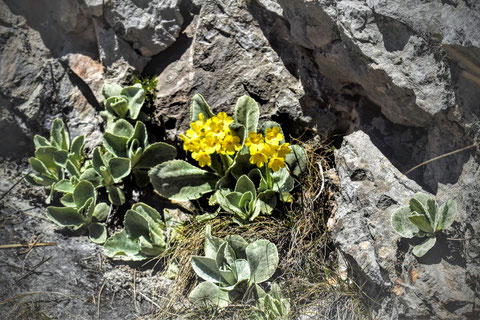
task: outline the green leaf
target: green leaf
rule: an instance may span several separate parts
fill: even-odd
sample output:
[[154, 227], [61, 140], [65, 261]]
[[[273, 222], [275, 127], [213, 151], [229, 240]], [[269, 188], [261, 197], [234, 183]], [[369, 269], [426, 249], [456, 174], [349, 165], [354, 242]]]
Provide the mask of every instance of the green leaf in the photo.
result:
[[245, 280], [249, 280], [251, 276], [251, 273], [250, 266], [247, 260], [243, 259], [236, 259], [232, 264], [232, 271], [236, 274], [237, 282], [239, 282]]
[[35, 135], [34, 136], [34, 143], [35, 149], [37, 149], [41, 147], [50, 146], [51, 146], [50, 142], [44, 137], [37, 134]]
[[117, 183], [123, 178], [129, 175], [131, 170], [131, 164], [129, 159], [127, 158], [112, 158], [108, 163], [108, 167], [114, 179], [114, 182]]
[[216, 260], [216, 264], [220, 271], [225, 270], [225, 267], [229, 267], [236, 260], [235, 253], [232, 247], [229, 246], [227, 242], [223, 242], [218, 251], [215, 260]]
[[127, 233], [129, 237], [133, 239], [137, 239], [142, 236], [149, 239], [149, 225], [147, 220], [140, 214], [133, 210], [128, 210], [125, 215], [124, 220], [124, 226]]
[[64, 193], [73, 193], [74, 189], [74, 185], [69, 181], [71, 180], [64, 179], [57, 182], [54, 187], [55, 191], [61, 192]]
[[244, 213], [243, 209], [239, 206], [242, 196], [243, 195], [237, 192], [232, 192], [229, 190], [218, 190], [215, 194], [216, 199], [221, 208], [227, 212], [238, 215], [242, 220], [247, 219], [246, 213]]
[[118, 157], [126, 157], [127, 155], [127, 146], [128, 138], [126, 137], [118, 136], [114, 134], [109, 132], [105, 132], [103, 138], [103, 143], [106, 149], [114, 155]]
[[88, 168], [80, 175], [79, 180], [86, 180], [90, 182], [96, 187], [100, 186], [102, 183], [102, 176], [97, 173], [94, 168]]
[[257, 132], [257, 129], [259, 117], [259, 109], [257, 104], [254, 99], [248, 96], [244, 95], [238, 99], [235, 107], [234, 114], [234, 118], [235, 122], [239, 123], [245, 126], [247, 132]]
[[76, 206], [73, 198], [73, 194], [71, 193], [66, 193], [60, 200], [60, 201], [64, 206], [69, 207], [75, 208]]
[[393, 229], [399, 234], [403, 237], [407, 238], [411, 238], [419, 232], [419, 228], [410, 221], [409, 217], [411, 212], [409, 206], [405, 206], [398, 209], [392, 214], [391, 219], [391, 224]]
[[85, 181], [80, 181], [75, 187], [74, 191], [73, 192], [73, 197], [75, 205], [79, 208], [83, 207], [87, 200], [90, 198], [96, 199], [96, 192], [94, 187], [91, 182]]
[[430, 199], [434, 200], [434, 198], [426, 194], [418, 192], [414, 196], [414, 198], [420, 202], [425, 208], [427, 207], [427, 203], [429, 199]]
[[119, 96], [121, 92], [122, 88], [121, 86], [115, 83], [105, 83], [102, 88], [102, 94], [106, 100], [107, 98], [114, 96]]
[[125, 118], [127, 116], [128, 110], [128, 101], [123, 97], [117, 96], [113, 96], [106, 99], [105, 104], [105, 108], [112, 114], [121, 118]]
[[100, 168], [105, 166], [105, 163], [102, 156], [101, 149], [100, 147], [96, 147], [93, 152], [92, 161], [92, 165], [95, 171], [100, 175], [102, 174], [102, 172]]
[[[67, 162], [69, 154], [67, 151], [63, 150], [58, 150], [54, 152], [54, 156], [53, 156], [55, 164], [58, 166], [62, 167], [66, 167]], [[72, 163], [73, 165], [73, 162]]]
[[294, 181], [293, 179], [286, 168], [280, 168], [277, 172], [273, 172], [271, 176], [273, 181], [273, 186], [272, 190], [273, 190], [280, 193], [285, 192], [289, 192], [293, 190], [294, 185]]
[[254, 198], [256, 197], [256, 188], [254, 184], [247, 175], [244, 174], [238, 179], [235, 187], [235, 191], [243, 194], [250, 191]]
[[107, 218], [110, 213], [111, 209], [111, 208], [107, 203], [101, 202], [96, 205], [93, 213], [93, 217], [98, 221], [106, 221]]
[[436, 241], [436, 237], [430, 237], [428, 238], [420, 244], [416, 245], [413, 250], [413, 254], [418, 257], [422, 257], [424, 255], [435, 245]]
[[[38, 175], [30, 173], [31, 174], [27, 174], [24, 178], [26, 182], [35, 186], [49, 186], [53, 183], [55, 182], [55, 181], [51, 179], [46, 183], [45, 182], [41, 180], [37, 182], [37, 177]], [[46, 184], [43, 184], [44, 183]]]
[[426, 208], [427, 210], [427, 217], [431, 226], [435, 230], [438, 223], [437, 210], [438, 212], [437, 202], [433, 199], [428, 199]]
[[47, 175], [51, 175], [50, 171], [48, 169], [43, 162], [33, 157], [29, 157], [29, 162], [32, 168], [36, 171], [43, 174]]
[[307, 156], [305, 151], [301, 146], [297, 145], [290, 145], [292, 152], [286, 155], [286, 161], [291, 171], [294, 175], [299, 176], [305, 172], [307, 167], [308, 161]]
[[107, 187], [108, 197], [110, 202], [114, 205], [123, 205], [125, 202], [125, 196], [122, 190], [119, 188], [115, 186], [112, 185]]
[[204, 98], [199, 94], [195, 94], [191, 100], [190, 107], [190, 122], [194, 122], [198, 120], [199, 120], [199, 114], [202, 113], [204, 117], [204, 121], [205, 120], [214, 116]]
[[133, 135], [129, 138], [128, 144], [131, 144], [134, 139], [135, 141], [135, 139], [139, 142], [141, 147], [144, 148], [148, 145], [148, 135], [146, 127], [144, 123], [140, 121], [137, 121], [135, 125], [134, 131]]
[[111, 132], [113, 134], [116, 136], [122, 137], [129, 138], [133, 136], [135, 130], [133, 126], [127, 121], [123, 119], [118, 119], [115, 123]]
[[417, 212], [417, 213], [426, 217], [427, 215], [426, 206], [424, 206], [421, 202], [414, 198], [411, 198], [409, 204], [411, 212]]
[[89, 237], [91, 241], [98, 244], [102, 244], [106, 241], [107, 237], [107, 231], [105, 226], [99, 223], [91, 223], [88, 227], [89, 233]]
[[242, 237], [238, 235], [228, 235], [225, 239], [229, 246], [233, 248], [235, 255], [237, 259], [246, 259], [246, 247], [248, 246], [248, 242]]
[[142, 260], [146, 258], [140, 254], [140, 247], [138, 243], [129, 238], [125, 230], [123, 230], [113, 235], [107, 239], [104, 245], [104, 252], [106, 256], [112, 258], [116, 256], [125, 256], [132, 260]]
[[153, 168], [149, 171], [150, 180], [156, 191], [168, 199], [180, 201], [198, 199], [204, 194], [213, 191], [218, 177], [207, 171], [198, 168], [182, 160], [171, 160], [158, 165]]
[[189, 298], [191, 302], [198, 305], [213, 306], [220, 308], [224, 308], [230, 304], [230, 301], [228, 292], [222, 290], [217, 286], [211, 282], [205, 281], [196, 286], [189, 295]]
[[62, 120], [57, 118], [53, 121], [50, 134], [51, 135], [50, 140], [51, 144], [56, 147], [63, 150], [68, 151], [69, 149], [69, 144], [70, 142], [68, 134], [65, 129], [64, 124]]
[[220, 274], [215, 260], [210, 258], [199, 256], [191, 256], [191, 263], [194, 270], [199, 277], [207, 281], [215, 283], [219, 283], [220, 278]]
[[453, 222], [455, 218], [457, 207], [456, 202], [453, 200], [449, 200], [442, 204], [438, 210], [439, 217], [438, 219], [438, 223], [437, 227], [435, 231], [442, 230], [444, 230], [450, 227]]
[[248, 153], [246, 154], [238, 154], [235, 159], [233, 164], [230, 169], [230, 173], [237, 179], [241, 176], [247, 172], [249, 172], [256, 167], [250, 163], [249, 158], [250, 160], [250, 154]]
[[128, 103], [128, 110], [130, 118], [136, 120], [138, 117], [142, 107], [145, 100], [145, 93], [141, 85], [137, 86], [136, 84], [132, 86], [126, 87], [121, 90], [121, 95], [127, 97]]
[[80, 173], [78, 169], [75, 165], [71, 160], [67, 160], [65, 166], [66, 171], [68, 172], [71, 177], [79, 177], [80, 175]]
[[45, 146], [43, 147], [38, 147], [35, 152], [35, 158], [40, 161], [50, 170], [56, 171], [57, 165], [54, 160], [54, 154], [58, 149], [54, 147], [50, 146]]
[[79, 227], [84, 223], [85, 219], [83, 215], [78, 212], [75, 208], [67, 207], [47, 207], [47, 217], [55, 223], [60, 226], [65, 227]]
[[139, 240], [140, 249], [142, 253], [148, 256], [154, 257], [158, 256], [164, 252], [166, 248], [165, 244], [160, 245], [152, 243], [143, 237], [140, 237]]
[[205, 252], [205, 256], [208, 258], [215, 259], [217, 252], [221, 245], [224, 241], [216, 237], [212, 236], [211, 231], [211, 226], [207, 225], [205, 229], [205, 249], [204, 247]]
[[277, 248], [274, 244], [267, 240], [261, 239], [263, 240], [258, 240], [252, 243], [247, 246], [246, 251], [247, 260], [249, 264], [251, 272], [251, 281], [258, 284], [267, 280], [273, 275], [278, 265], [279, 260]]
[[415, 212], [409, 216], [409, 220], [421, 230], [427, 233], [430, 233], [434, 231], [433, 228], [425, 215], [419, 214]]
[[270, 190], [260, 193], [258, 196], [258, 202], [257, 202], [260, 207], [260, 211], [264, 214], [271, 214], [274, 209], [275, 208], [277, 203], [277, 199], [274, 192]]
[[160, 164], [166, 161], [175, 159], [177, 153], [176, 148], [166, 143], [161, 142], [157, 142], [152, 144], [146, 148], [141, 157], [139, 161], [136, 163], [135, 168], [144, 169], [149, 169], [156, 165]]
[[84, 150], [85, 138], [83, 135], [80, 135], [73, 139], [71, 147], [71, 151], [74, 155], [77, 161], [80, 161], [82, 158], [84, 154]]

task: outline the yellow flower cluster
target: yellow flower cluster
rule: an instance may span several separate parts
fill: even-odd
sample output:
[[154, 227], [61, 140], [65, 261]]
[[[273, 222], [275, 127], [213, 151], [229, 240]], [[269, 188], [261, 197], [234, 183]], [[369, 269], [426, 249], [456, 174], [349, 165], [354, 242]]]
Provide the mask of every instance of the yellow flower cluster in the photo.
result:
[[249, 147], [250, 155], [250, 162], [256, 165], [260, 168], [267, 164], [269, 168], [276, 172], [281, 168], [285, 168], [285, 156], [291, 152], [291, 149], [288, 143], [279, 144], [285, 138], [278, 127], [274, 127], [272, 128], [267, 128], [265, 134], [265, 138], [262, 134], [258, 134], [254, 132], [250, 132], [248, 137], [245, 141], [245, 145]]
[[192, 158], [199, 162], [200, 167], [211, 166], [211, 155], [215, 153], [222, 154], [232, 155], [241, 148], [240, 138], [234, 135], [229, 126], [234, 120], [222, 111], [217, 116], [213, 116], [205, 121], [204, 116], [201, 112], [198, 120], [190, 124], [191, 128], [186, 131], [186, 135], [181, 134], [180, 137], [184, 142], [184, 150], [192, 152]]

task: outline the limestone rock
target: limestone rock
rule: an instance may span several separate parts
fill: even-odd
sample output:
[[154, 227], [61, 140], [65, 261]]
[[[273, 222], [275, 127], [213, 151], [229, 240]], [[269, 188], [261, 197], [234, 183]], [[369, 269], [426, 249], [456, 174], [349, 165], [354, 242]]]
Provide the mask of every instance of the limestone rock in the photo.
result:
[[118, 34], [127, 41], [133, 44], [133, 49], [139, 50], [143, 56], [150, 57], [165, 49], [173, 43], [178, 36], [183, 22], [183, 18], [180, 12], [178, 0], [155, 0], [151, 1], [143, 0], [136, 1], [130, 0], [110, 0], [105, 3], [104, 9], [105, 19], [115, 31]]
[[399, 172], [381, 153], [372, 143], [365, 133], [358, 131], [346, 137], [341, 148], [335, 153], [337, 170], [341, 183], [340, 192], [337, 198], [338, 208], [332, 233], [333, 240], [339, 250], [356, 273], [366, 292], [374, 299], [381, 299], [383, 308], [377, 311], [380, 319], [411, 318], [466, 319], [474, 318], [480, 314], [478, 294], [478, 275], [480, 264], [477, 258], [479, 253], [478, 233], [479, 207], [474, 204], [480, 197], [478, 164], [472, 157], [466, 164], [463, 173], [456, 184], [440, 186], [442, 191], [437, 194], [437, 200], [441, 203], [449, 199], [455, 199], [459, 205], [455, 221], [451, 228], [438, 235], [437, 244], [423, 258], [416, 258], [412, 253], [412, 246], [422, 241], [418, 239], [404, 239], [394, 232], [390, 225], [391, 214], [399, 207], [407, 204], [409, 199], [417, 192], [424, 192], [419, 186]]

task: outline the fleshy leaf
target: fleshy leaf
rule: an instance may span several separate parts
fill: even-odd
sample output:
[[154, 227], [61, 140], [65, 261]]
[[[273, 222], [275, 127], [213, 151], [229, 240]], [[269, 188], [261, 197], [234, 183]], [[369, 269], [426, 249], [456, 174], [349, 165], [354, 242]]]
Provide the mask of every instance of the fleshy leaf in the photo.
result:
[[419, 232], [419, 228], [410, 221], [409, 217], [411, 213], [410, 209], [407, 205], [398, 209], [392, 214], [391, 219], [391, 224], [393, 229], [399, 234], [403, 237], [407, 238], [411, 238]]
[[47, 217], [58, 225], [64, 227], [79, 227], [84, 223], [85, 219], [82, 214], [79, 213], [75, 208], [69, 207], [47, 207]]
[[238, 99], [234, 112], [234, 120], [239, 123], [245, 126], [247, 132], [257, 132], [257, 129], [259, 117], [259, 109], [257, 104], [254, 99], [248, 96], [244, 95]]
[[182, 160], [171, 160], [158, 165], [153, 168], [149, 171], [149, 176], [152, 184], [157, 192], [163, 196], [171, 200], [183, 201], [184, 200], [192, 200], [200, 198], [204, 194], [213, 191], [215, 184], [218, 179], [218, 177], [207, 171], [198, 168]]
[[158, 164], [160, 164], [166, 161], [175, 159], [177, 153], [176, 148], [166, 143], [161, 142], [157, 142], [152, 144], [146, 148], [141, 157], [139, 161], [135, 164], [135, 168], [145, 169], [149, 169]]
[[199, 277], [207, 281], [215, 283], [219, 283], [220, 278], [220, 274], [215, 260], [210, 258], [199, 256], [191, 256], [191, 263], [194, 270]]
[[191, 100], [190, 107], [190, 122], [194, 122], [198, 120], [199, 120], [199, 114], [202, 113], [204, 117], [204, 120], [208, 120], [206, 119], [213, 117], [214, 115], [210, 109], [210, 108], [204, 98], [199, 94], [195, 94]]
[[291, 171], [294, 175], [299, 176], [306, 171], [307, 166], [308, 162], [307, 156], [305, 151], [301, 146], [297, 145], [290, 145], [292, 152], [286, 155], [286, 161]]
[[453, 222], [455, 218], [457, 207], [456, 202], [453, 200], [449, 200], [442, 204], [438, 210], [439, 217], [437, 226], [436, 231], [440, 230], [444, 230], [450, 227]]
[[422, 257], [424, 255], [435, 245], [436, 241], [436, 237], [430, 237], [428, 238], [420, 244], [416, 245], [413, 250], [413, 254], [418, 257]]
[[105, 83], [102, 88], [102, 94], [106, 100], [107, 98], [114, 96], [119, 96], [121, 92], [122, 88], [121, 86], [115, 83]]
[[128, 110], [130, 118], [136, 120], [140, 113], [142, 107], [145, 100], [145, 93], [141, 85], [135, 85], [126, 87], [121, 90], [121, 95], [127, 97], [128, 103]]
[[223, 308], [229, 305], [230, 301], [228, 292], [222, 290], [216, 285], [210, 282], [206, 281], [196, 286], [189, 295], [189, 299], [196, 304], [210, 306], [214, 306], [219, 308]]
[[242, 175], [237, 181], [237, 182], [235, 186], [235, 191], [240, 193], [243, 194], [247, 192], [251, 192], [255, 199], [257, 193], [256, 192], [256, 188], [254, 184], [247, 175]]
[[125, 202], [125, 196], [122, 190], [119, 188], [115, 186], [112, 185], [107, 187], [108, 197], [110, 202], [115, 205], [123, 205]]
[[107, 231], [104, 225], [103, 225], [99, 223], [91, 223], [88, 227], [89, 233], [89, 237], [91, 241], [98, 244], [102, 244], [106, 241], [107, 237]]
[[94, 216], [97, 221], [105, 221], [107, 218], [110, 212], [110, 207], [107, 203], [101, 202], [96, 205], [93, 214], [93, 218]]
[[117, 256], [126, 256], [133, 260], [142, 260], [146, 258], [139, 254], [140, 252], [140, 247], [138, 243], [129, 238], [125, 230], [123, 230], [113, 235], [107, 239], [104, 245], [104, 251], [106, 256], [111, 258]]
[[425, 215], [414, 212], [415, 213], [409, 216], [409, 220], [421, 230], [427, 233], [430, 233], [434, 231], [433, 228]]
[[96, 192], [94, 187], [91, 182], [85, 181], [80, 181], [75, 187], [74, 191], [73, 192], [73, 198], [76, 206], [79, 208], [83, 207], [87, 200], [91, 198], [96, 199]]
[[123, 178], [129, 175], [131, 170], [131, 164], [129, 159], [127, 158], [113, 158], [108, 162], [108, 166], [112, 175], [114, 179], [115, 183], [117, 183]]
[[261, 239], [263, 240], [258, 240], [252, 243], [247, 246], [246, 251], [247, 260], [249, 264], [251, 273], [251, 281], [255, 283], [260, 283], [265, 281], [269, 279], [274, 273], [278, 265], [279, 260], [277, 248], [274, 244], [267, 240]]

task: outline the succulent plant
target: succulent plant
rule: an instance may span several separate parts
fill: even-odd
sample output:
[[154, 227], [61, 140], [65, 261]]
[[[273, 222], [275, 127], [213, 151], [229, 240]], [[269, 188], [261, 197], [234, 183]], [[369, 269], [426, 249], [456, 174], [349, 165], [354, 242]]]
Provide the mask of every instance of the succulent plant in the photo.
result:
[[435, 245], [437, 233], [450, 227], [454, 220], [456, 212], [456, 202], [453, 200], [449, 200], [439, 206], [433, 197], [422, 193], [417, 193], [409, 200], [409, 206], [405, 206], [398, 209], [391, 215], [391, 223], [392, 227], [397, 233], [406, 238], [421, 237], [428, 238], [420, 244], [416, 245], [413, 250], [413, 254], [418, 257], [422, 257]]
[[126, 212], [124, 219], [124, 229], [107, 239], [104, 246], [104, 251], [107, 257], [122, 257], [127, 260], [142, 260], [157, 256], [164, 252], [168, 247], [175, 235], [174, 225], [176, 224], [166, 210], [164, 213], [164, 219], [157, 210], [143, 203], [138, 203], [133, 205], [131, 209]]
[[250, 293], [257, 297], [263, 292], [259, 284], [268, 280], [274, 273], [277, 268], [279, 260], [276, 246], [267, 240], [257, 240], [250, 244], [239, 235], [231, 235], [222, 240], [211, 235], [211, 228], [206, 226], [205, 256], [192, 256], [191, 260], [192, 266], [197, 275], [205, 281], [193, 289], [188, 298], [193, 302], [216, 306], [221, 308], [226, 306], [233, 300], [246, 298]]
[[[208, 193], [216, 191], [215, 197], [211, 197], [213, 205], [218, 202], [224, 210], [237, 214], [241, 221], [251, 221], [260, 213], [271, 212], [269, 205], [275, 207], [275, 200], [271, 200], [272, 193], [278, 193], [283, 201], [291, 199], [290, 192], [295, 184], [291, 174], [299, 175], [305, 170], [307, 162], [305, 151], [299, 146], [290, 146], [284, 140], [280, 125], [272, 121], [267, 121], [258, 128], [259, 110], [257, 103], [247, 95], [239, 98], [235, 107], [233, 119], [224, 114], [214, 115], [203, 97], [197, 93], [192, 99], [190, 106], [191, 129], [182, 138], [186, 150], [192, 152], [192, 156], [202, 167], [208, 165], [212, 171], [202, 169], [182, 160], [166, 161], [152, 168], [149, 172], [150, 181], [158, 193], [172, 200], [180, 201], [197, 199]], [[232, 190], [241, 176], [258, 180], [258, 186], [251, 196], [247, 193], [240, 197], [237, 190]], [[246, 143], [252, 134], [261, 138], [254, 147], [248, 147]], [[261, 153], [264, 144], [270, 148], [269, 155], [261, 154], [255, 158], [254, 153]], [[228, 137], [232, 141], [227, 152], [225, 148], [225, 138], [215, 138], [219, 136]], [[220, 130], [215, 124], [224, 120]], [[268, 161], [278, 161], [273, 165]], [[285, 147], [279, 152], [279, 146]], [[286, 165], [290, 166], [290, 172]], [[242, 196], [244, 201], [240, 203]], [[268, 203], [267, 207], [262, 205]]]
[[130, 159], [123, 157], [116, 157], [112, 154], [108, 152], [102, 152], [102, 147], [96, 147], [93, 152], [92, 165], [94, 172], [92, 172], [92, 176], [100, 177], [100, 184], [106, 188], [110, 202], [115, 205], [121, 205], [125, 203], [125, 196], [123, 192], [119, 187], [115, 185], [121, 182], [123, 178], [127, 177], [131, 171], [131, 166]]
[[37, 186], [50, 187], [50, 194], [46, 201], [48, 204], [53, 196], [54, 191], [63, 192], [71, 192], [83, 173], [84, 169], [83, 165], [85, 157], [84, 150], [84, 136], [79, 136], [70, 141], [69, 135], [62, 120], [56, 118], [52, 124], [49, 140], [39, 135], [34, 135], [35, 157], [31, 157], [29, 161], [35, 173], [30, 173], [24, 179], [31, 184]]
[[110, 206], [105, 203], [101, 202], [97, 204], [97, 195], [94, 185], [88, 181], [79, 181], [74, 188], [71, 193], [66, 193], [61, 199], [61, 203], [66, 207], [57, 207], [51, 206], [47, 207], [47, 217], [59, 226], [65, 227], [69, 227], [75, 230], [82, 228], [88, 228], [90, 240], [96, 243], [104, 243], [107, 236], [107, 232], [105, 226], [99, 222], [106, 220], [110, 212]]
[[275, 283], [272, 283], [269, 293], [267, 294], [264, 293], [260, 295], [257, 301], [257, 308], [260, 310], [255, 312], [250, 316], [250, 319], [255, 320], [286, 320], [288, 316], [290, 309], [290, 304], [288, 300], [282, 294], [279, 285]]
[[139, 118], [143, 119], [147, 117], [140, 111], [145, 101], [145, 93], [141, 84], [138, 83], [131, 86], [123, 87], [114, 83], [106, 83], [102, 88], [102, 93], [105, 99], [104, 106], [105, 104], [105, 110], [100, 113], [106, 123], [106, 130], [108, 131], [115, 123], [119, 118], [135, 120]]
[[226, 189], [221, 189], [216, 191], [215, 196], [216, 201], [224, 211], [234, 214], [234, 221], [241, 225], [254, 220], [259, 214], [271, 214], [276, 205], [277, 202], [274, 190], [268, 190], [258, 193], [255, 185], [251, 179], [246, 175], [241, 175], [237, 181], [234, 190]]
[[144, 187], [150, 183], [148, 175], [148, 170], [154, 166], [176, 157], [176, 149], [172, 146], [162, 142], [158, 142], [151, 144], [148, 141], [149, 137], [145, 126], [143, 122], [137, 121], [134, 127], [128, 122], [120, 118], [109, 131], [105, 132], [103, 139], [103, 143], [106, 150], [114, 157], [128, 159], [130, 160], [130, 166], [135, 178], [136, 183], [140, 187]]

